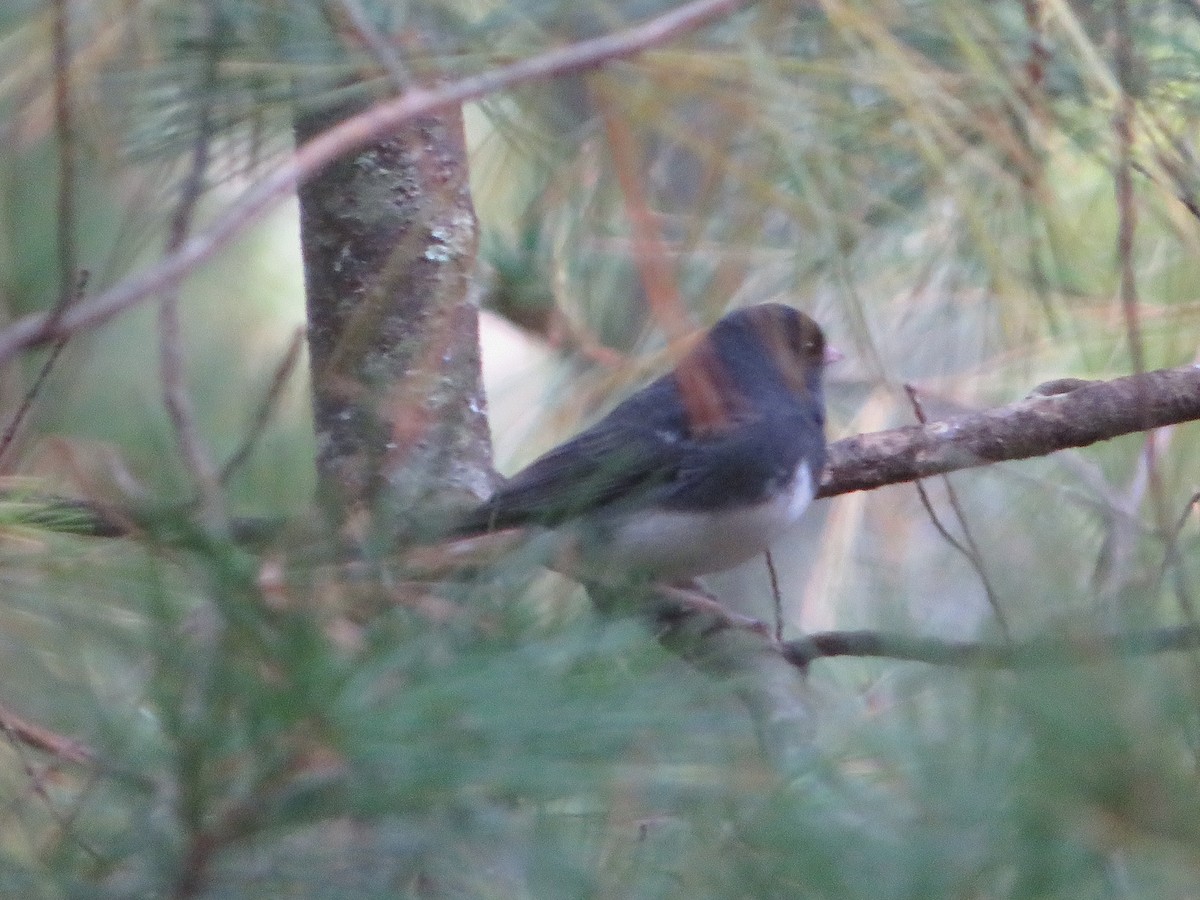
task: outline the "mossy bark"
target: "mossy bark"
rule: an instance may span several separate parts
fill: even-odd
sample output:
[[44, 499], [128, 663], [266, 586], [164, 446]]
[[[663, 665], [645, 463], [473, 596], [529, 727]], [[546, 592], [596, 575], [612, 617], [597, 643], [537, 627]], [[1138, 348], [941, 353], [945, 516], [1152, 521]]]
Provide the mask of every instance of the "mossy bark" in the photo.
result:
[[[480, 371], [477, 291], [472, 290], [479, 231], [470, 195], [461, 109], [419, 119], [357, 155], [338, 161], [300, 189], [300, 205], [321, 497], [327, 510], [354, 540], [365, 536], [368, 523], [392, 536], [427, 520], [428, 510], [463, 495], [478, 497], [488, 492], [491, 476], [491, 451]], [[357, 109], [337, 109], [302, 119], [297, 125], [297, 140], [305, 140]]]

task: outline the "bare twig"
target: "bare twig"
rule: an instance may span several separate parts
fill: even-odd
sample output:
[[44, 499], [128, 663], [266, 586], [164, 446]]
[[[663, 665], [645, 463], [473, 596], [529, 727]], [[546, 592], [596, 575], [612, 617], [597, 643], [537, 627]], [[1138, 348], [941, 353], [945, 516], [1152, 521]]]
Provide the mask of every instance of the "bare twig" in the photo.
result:
[[[1142, 335], [1134, 258], [1137, 213], [1133, 185], [1133, 153], [1135, 106], [1134, 97], [1134, 53], [1131, 21], [1128, 0], [1113, 0], [1113, 50], [1117, 81], [1120, 88], [1113, 124], [1118, 150], [1115, 189], [1118, 218], [1117, 249], [1120, 272], [1120, 296], [1133, 368], [1136, 373], [1145, 371], [1145, 354]], [[1161, 477], [1153, 435], [1147, 435], [1144, 446], [1151, 503], [1157, 524], [1163, 535], [1167, 533], [1170, 519], [1165, 490]], [[1179, 593], [1180, 609], [1189, 620], [1197, 621], [1197, 614], [1186, 594]]]
[[816, 659], [842, 656], [869, 657], [920, 662], [943, 666], [996, 669], [1026, 669], [1100, 663], [1115, 658], [1200, 649], [1200, 627], [1188, 624], [1126, 633], [1040, 637], [1025, 641], [996, 643], [953, 641], [868, 631], [825, 632], [781, 644], [780, 651], [786, 660], [804, 669]]
[[778, 576], [771, 552], [769, 548], [765, 553], [765, 558], [769, 576], [772, 593], [774, 621], [774, 636], [776, 641], [782, 641], [783, 625], [783, 619], [782, 600]]
[[326, 7], [332, 13], [340, 12], [346, 19], [353, 30], [356, 39], [360, 41], [392, 83], [396, 91], [403, 91], [411, 84], [411, 78], [399, 55], [385, 37], [374, 24], [359, 0], [335, 0]]
[[[1186, 502], [1172, 529], [1164, 538], [1166, 545], [1164, 556], [1155, 580], [1156, 585], [1160, 585], [1168, 570], [1174, 565], [1177, 569], [1181, 563], [1178, 544], [1180, 536], [1194, 508], [1200, 505], [1200, 491], [1196, 491]], [[1177, 577], [1177, 593], [1181, 596], [1183, 605], [1190, 606], [1190, 597], [1181, 571]]]
[[527, 82], [592, 68], [612, 60], [633, 55], [693, 31], [748, 4], [751, 0], [696, 0], [628, 29], [560, 47], [517, 62], [431, 88], [411, 88], [401, 96], [373, 106], [307, 141], [290, 157], [252, 186], [205, 230], [192, 236], [158, 263], [72, 308], [57, 323], [44, 314], [29, 315], [0, 331], [0, 366], [25, 349], [98, 325], [154, 295], [177, 285], [188, 273], [231, 242], [241, 231], [290, 196], [298, 185], [336, 159], [392, 133], [399, 125], [421, 116]]
[[[63, 337], [55, 342], [30, 386], [26, 392], [0, 438], [0, 462], [2, 462], [27, 416], [70, 338]], [[76, 299], [83, 296], [89, 276], [89, 272], [85, 270], [80, 273], [76, 291]]]
[[701, 625], [700, 636], [727, 629], [742, 630], [770, 640], [771, 633], [766, 624], [756, 618], [732, 611], [714, 597], [698, 581], [684, 584], [654, 584], [654, 594], [666, 603], [655, 609], [655, 617], [658, 624], [668, 631], [677, 631], [687, 626]]
[[1041, 90], [1044, 84], [1046, 68], [1050, 60], [1050, 55], [1045, 36], [1044, 14], [1039, 0], [1021, 0], [1029, 36], [1028, 53], [1025, 64], [1025, 74], [1030, 90]]
[[1200, 491], [1196, 491], [1185, 504], [1168, 538], [1168, 544], [1177, 555], [1178, 549], [1177, 545], [1179, 537], [1194, 507], [1200, 506]]
[[[56, 237], [59, 271], [59, 296], [49, 315], [50, 323], [58, 323], [66, 309], [82, 295], [87, 276], [78, 274], [78, 252], [76, 240], [76, 152], [70, 76], [71, 52], [70, 48], [68, 0], [54, 0], [52, 22], [55, 127], [59, 154], [59, 171], [56, 213]], [[48, 356], [0, 439], [0, 461], [11, 446], [34, 401], [65, 348], [69, 336], [64, 335], [55, 340]]]
[[[0, 706], [0, 731], [9, 741], [28, 779], [31, 792], [41, 800], [64, 840], [72, 836], [72, 828], [81, 807], [78, 798], [72, 807], [64, 812], [46, 787], [46, 775], [62, 761], [86, 768], [88, 783], [93, 784], [97, 775], [95, 754], [81, 743], [29, 722]], [[24, 748], [30, 748], [51, 755], [55, 760], [55, 765], [44, 768], [36, 767]], [[76, 836], [75, 841], [82, 850], [95, 860], [100, 860], [100, 854], [89, 844]]]
[[66, 762], [80, 766], [90, 766], [96, 762], [96, 754], [82, 742], [59, 734], [47, 728], [29, 722], [0, 705], [0, 730], [17, 742]]
[[614, 170], [622, 197], [632, 238], [632, 254], [652, 315], [670, 339], [680, 338], [690, 330], [686, 310], [662, 235], [646, 199], [646, 189], [642, 177], [643, 167], [636, 137], [627, 122], [601, 87], [591, 92], [601, 110], [606, 136], [612, 155]]
[[52, 30], [55, 79], [54, 90], [55, 124], [59, 154], [59, 180], [57, 202], [56, 235], [59, 264], [59, 298], [52, 315], [60, 315], [75, 297], [77, 284], [78, 252], [76, 242], [76, 143], [74, 127], [70, 75], [70, 49], [68, 0], [54, 0]]
[[1136, 225], [1136, 210], [1133, 191], [1132, 162], [1134, 103], [1131, 92], [1133, 68], [1131, 26], [1127, 0], [1114, 0], [1114, 54], [1118, 80], [1121, 90], [1113, 123], [1118, 149], [1118, 159], [1115, 177], [1115, 187], [1118, 218], [1117, 250], [1120, 269], [1120, 295], [1133, 369], [1139, 373], [1145, 371], [1145, 363], [1133, 253]]
[[[1010, 636], [1009, 626], [996, 593], [984, 566], [982, 554], [974, 538], [955, 490], [948, 476], [943, 474], [942, 481], [964, 537], [965, 545], [950, 534], [936, 513], [920, 478], [914, 481], [921, 502], [936, 529], [951, 546], [960, 552], [979, 576], [988, 601], [1002, 633], [1006, 639]], [[928, 422], [915, 387], [907, 383], [903, 387], [918, 420], [923, 426]]]
[[[182, 340], [179, 316], [179, 293], [177, 283], [162, 293], [158, 315], [160, 373], [164, 404], [169, 416], [184, 463], [192, 477], [206, 518], [218, 522], [222, 517], [221, 485], [213, 461], [198, 432], [193, 406], [185, 383]], [[207, 17], [205, 66], [200, 79], [197, 129], [189, 170], [182, 184], [180, 198], [170, 225], [166, 249], [167, 257], [177, 252], [187, 239], [204, 186], [208, 166], [214, 126], [214, 96], [220, 52], [220, 12], [213, 0], [207, 0], [204, 11]]]
[[269, 421], [276, 407], [280, 394], [297, 365], [304, 345], [305, 329], [298, 326], [276, 370], [270, 384], [259, 405], [249, 429], [240, 444], [221, 468], [218, 478], [220, 484], [225, 485], [250, 455]]

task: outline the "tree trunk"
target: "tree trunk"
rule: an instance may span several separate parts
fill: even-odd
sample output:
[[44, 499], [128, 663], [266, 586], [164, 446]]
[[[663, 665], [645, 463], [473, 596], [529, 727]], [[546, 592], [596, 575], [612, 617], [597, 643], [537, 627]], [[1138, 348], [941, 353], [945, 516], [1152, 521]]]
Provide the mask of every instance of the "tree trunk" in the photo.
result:
[[[484, 496], [492, 479], [491, 450], [480, 372], [477, 293], [471, 288], [478, 240], [477, 223], [470, 195], [461, 109], [420, 118], [356, 156], [338, 161], [300, 189], [301, 235], [305, 269], [320, 492], [326, 510], [354, 543], [363, 540], [371, 523], [385, 538], [415, 527], [418, 514], [457, 495]], [[357, 110], [341, 108], [301, 119], [296, 128], [298, 140], [305, 140]]]

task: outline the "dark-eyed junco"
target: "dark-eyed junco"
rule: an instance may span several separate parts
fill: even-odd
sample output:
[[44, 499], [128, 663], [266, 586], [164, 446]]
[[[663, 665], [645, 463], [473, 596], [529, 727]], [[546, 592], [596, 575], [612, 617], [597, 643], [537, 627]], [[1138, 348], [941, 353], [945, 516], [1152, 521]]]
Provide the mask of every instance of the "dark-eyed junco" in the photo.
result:
[[823, 366], [838, 355], [827, 347], [821, 330], [811, 318], [787, 306], [767, 303], [729, 313], [698, 341], [674, 370], [627, 398], [596, 424], [537, 459], [456, 525], [455, 534], [463, 536], [520, 526], [551, 530], [557, 539], [551, 566], [583, 580], [610, 582], [639, 579], [676, 583], [730, 568], [760, 553], [799, 518], [812, 499], [825, 459]]

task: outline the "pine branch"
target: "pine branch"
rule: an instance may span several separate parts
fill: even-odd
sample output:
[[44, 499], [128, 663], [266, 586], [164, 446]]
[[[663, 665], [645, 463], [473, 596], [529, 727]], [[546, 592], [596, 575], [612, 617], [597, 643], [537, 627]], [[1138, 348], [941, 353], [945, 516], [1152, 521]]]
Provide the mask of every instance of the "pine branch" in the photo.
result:
[[1192, 650], [1200, 647], [1200, 628], [1191, 624], [1121, 633], [1040, 637], [1021, 642], [994, 643], [954, 641], [869, 631], [839, 631], [819, 633], [779, 644], [780, 652], [787, 661], [800, 668], [806, 668], [816, 659], [846, 656], [882, 658], [954, 667], [996, 669], [1026, 669], [1095, 663], [1113, 658]]
[[[859, 435], [832, 443], [829, 452], [830, 461], [818, 494], [824, 497], [874, 488], [998, 462], [1043, 456], [1055, 451], [1087, 445], [1152, 428], [1200, 420], [1200, 366], [1190, 365], [1106, 381], [1070, 382], [1071, 391], [1022, 400], [1009, 405], [921, 425]], [[121, 511], [83, 501], [10, 494], [11, 500], [24, 501], [13, 517], [19, 523], [54, 528], [67, 512], [65, 532], [114, 537], [129, 533], [131, 523], [150, 522], [163, 511], [150, 515]], [[233, 524], [234, 534], [252, 534], [257, 540], [263, 537], [264, 523], [244, 520]]]
[[922, 425], [856, 436], [833, 443], [818, 496], [833, 496], [999, 462], [1043, 456], [1059, 450], [1084, 446], [1136, 432], [1200, 419], [1200, 366], [1190, 365], [1105, 381], [1085, 382], [1066, 392], [1034, 397], [1005, 406]]

